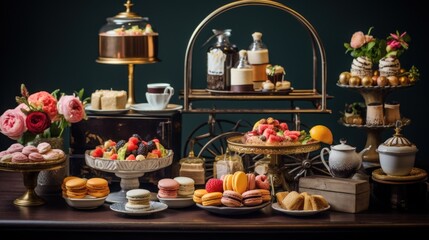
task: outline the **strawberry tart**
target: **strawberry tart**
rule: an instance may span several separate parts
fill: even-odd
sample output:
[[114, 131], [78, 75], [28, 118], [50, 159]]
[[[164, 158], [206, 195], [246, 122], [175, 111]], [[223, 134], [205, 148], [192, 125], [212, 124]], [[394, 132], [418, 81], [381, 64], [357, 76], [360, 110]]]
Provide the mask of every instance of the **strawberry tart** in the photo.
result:
[[285, 146], [305, 144], [312, 139], [305, 131], [294, 131], [290, 130], [286, 122], [281, 122], [278, 120], [270, 117], [266, 119], [265, 118], [261, 119], [255, 123], [252, 130], [244, 134], [242, 139], [242, 143], [249, 145], [257, 145], [280, 146]]

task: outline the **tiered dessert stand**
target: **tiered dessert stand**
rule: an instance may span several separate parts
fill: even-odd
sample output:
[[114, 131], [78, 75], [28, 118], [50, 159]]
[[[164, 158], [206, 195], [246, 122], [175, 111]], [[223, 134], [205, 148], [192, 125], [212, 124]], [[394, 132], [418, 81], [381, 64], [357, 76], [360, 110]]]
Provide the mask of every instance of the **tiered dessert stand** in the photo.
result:
[[66, 157], [58, 160], [34, 163], [22, 163], [4, 162], [0, 162], [0, 170], [14, 172], [21, 172], [23, 176], [24, 185], [27, 189], [25, 193], [21, 196], [14, 200], [14, 204], [18, 206], [36, 206], [44, 204], [46, 201], [39, 197], [35, 191], [37, 184], [37, 179], [40, 171], [49, 170], [55, 170], [64, 167]]
[[107, 197], [106, 201], [111, 203], [120, 202], [126, 202], [126, 192], [129, 190], [139, 188], [140, 184], [139, 177], [141, 177], [146, 173], [155, 171], [166, 167], [172, 164], [173, 156], [173, 151], [169, 150], [168, 154], [165, 158], [160, 158], [148, 159], [139, 161], [135, 160], [114, 160], [99, 158], [95, 158], [91, 156], [89, 151], [86, 152], [85, 157], [85, 161], [88, 166], [92, 168], [106, 172], [113, 173], [121, 179], [120, 182], [121, 190], [117, 192], [111, 192]]
[[[372, 146], [369, 151], [366, 152], [363, 157], [364, 167], [367, 168], [379, 166], [379, 156], [376, 151], [377, 147], [381, 144], [381, 136], [382, 132], [386, 129], [394, 128], [396, 123], [381, 125], [365, 125], [347, 124], [340, 118], [339, 123], [347, 127], [351, 127], [356, 128], [365, 129], [367, 133], [367, 138], [365, 148]], [[407, 88], [414, 85], [410, 84], [407, 85], [389, 86], [382, 87], [378, 86], [371, 86], [367, 87], [361, 86], [356, 86], [342, 85], [338, 83], [337, 84], [338, 87], [354, 90], [361, 94], [364, 99], [366, 107], [371, 103], [380, 103], [384, 105], [387, 95], [393, 91], [399, 89]], [[410, 120], [406, 118], [401, 118], [402, 125], [409, 125]]]

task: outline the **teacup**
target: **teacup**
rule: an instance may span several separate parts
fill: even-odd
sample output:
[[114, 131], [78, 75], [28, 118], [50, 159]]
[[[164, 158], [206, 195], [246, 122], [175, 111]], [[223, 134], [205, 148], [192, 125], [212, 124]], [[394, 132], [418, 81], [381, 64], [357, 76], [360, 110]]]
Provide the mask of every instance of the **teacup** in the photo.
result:
[[160, 94], [162, 93], [166, 93], [165, 89], [166, 90], [167, 89], [171, 90], [172, 88], [169, 83], [149, 83], [151, 84], [147, 84], [147, 92], [152, 93], [156, 93]]
[[167, 106], [171, 98], [174, 94], [174, 89], [170, 87], [170, 89], [164, 89], [166, 90], [165, 92], [167, 93], [154, 93], [146, 92], [146, 98], [150, 106], [153, 110], [161, 110], [166, 109]]

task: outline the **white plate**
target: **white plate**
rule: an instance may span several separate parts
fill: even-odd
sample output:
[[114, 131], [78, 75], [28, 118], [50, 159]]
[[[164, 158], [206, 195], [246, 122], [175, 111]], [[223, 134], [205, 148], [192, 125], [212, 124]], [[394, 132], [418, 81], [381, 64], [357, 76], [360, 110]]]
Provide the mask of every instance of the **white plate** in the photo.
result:
[[152, 201], [150, 201], [150, 208], [145, 210], [139, 211], [129, 211], [125, 209], [125, 204], [127, 204], [123, 202], [113, 203], [114, 204], [110, 205], [110, 209], [114, 211], [122, 213], [127, 215], [134, 216], [143, 216], [148, 215], [165, 210], [168, 206], [166, 204], [158, 202]]
[[274, 210], [290, 215], [295, 216], [309, 216], [314, 215], [318, 213], [326, 211], [330, 209], [330, 204], [327, 208], [318, 210], [287, 210], [280, 207], [278, 203], [274, 203], [271, 205]]
[[153, 109], [149, 104], [150, 103], [139, 103], [141, 104], [137, 104], [131, 105], [130, 109], [142, 114], [156, 114], [169, 113], [181, 110], [183, 107], [182, 105], [170, 104], [167, 105], [166, 109], [158, 110]]
[[168, 198], [162, 198], [158, 196], [157, 196], [159, 201], [162, 203], [167, 204], [169, 208], [184, 208], [189, 207], [195, 205], [195, 202], [194, 202], [192, 197], [186, 197]]
[[79, 199], [80, 198], [73, 198], [63, 197], [68, 205], [74, 208], [79, 209], [94, 209], [104, 204], [105, 200], [107, 197], [107, 196], [100, 198], [96, 198], [88, 195], [83, 198]]
[[125, 113], [129, 111], [129, 108], [124, 109], [108, 110], [104, 110], [92, 109], [91, 105], [86, 105], [85, 108], [86, 111], [91, 113], [98, 114], [102, 114], [111, 115]]
[[251, 213], [259, 210], [269, 205], [272, 202], [266, 202], [259, 205], [251, 207], [232, 207], [220, 206], [222, 207], [216, 206], [204, 206], [201, 204], [196, 204], [197, 206], [210, 212], [222, 215], [238, 215]]

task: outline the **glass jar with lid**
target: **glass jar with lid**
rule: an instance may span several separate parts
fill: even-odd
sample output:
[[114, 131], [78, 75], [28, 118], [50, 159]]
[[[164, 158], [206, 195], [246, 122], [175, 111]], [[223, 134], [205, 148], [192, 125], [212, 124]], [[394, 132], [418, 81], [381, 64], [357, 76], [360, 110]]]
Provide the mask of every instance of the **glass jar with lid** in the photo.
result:
[[236, 153], [232, 153], [227, 149], [225, 154], [220, 155], [216, 156], [214, 161], [213, 168], [213, 177], [216, 178], [220, 178], [224, 175], [228, 174], [232, 174], [237, 171], [244, 171], [244, 165], [243, 167], [242, 157]]
[[158, 56], [158, 34], [149, 22], [148, 17], [142, 17], [131, 11], [132, 4], [129, 0], [123, 5], [126, 7], [126, 11], [120, 13], [113, 17], [107, 18], [107, 22], [99, 31], [99, 57], [96, 62], [115, 64], [137, 64], [155, 62], [159, 61]]
[[192, 149], [189, 153], [188, 157], [182, 158], [179, 162], [180, 168], [179, 172], [179, 176], [187, 177], [191, 178], [195, 181], [195, 185], [204, 185], [205, 183], [205, 163], [204, 158], [195, 157], [193, 150]]

